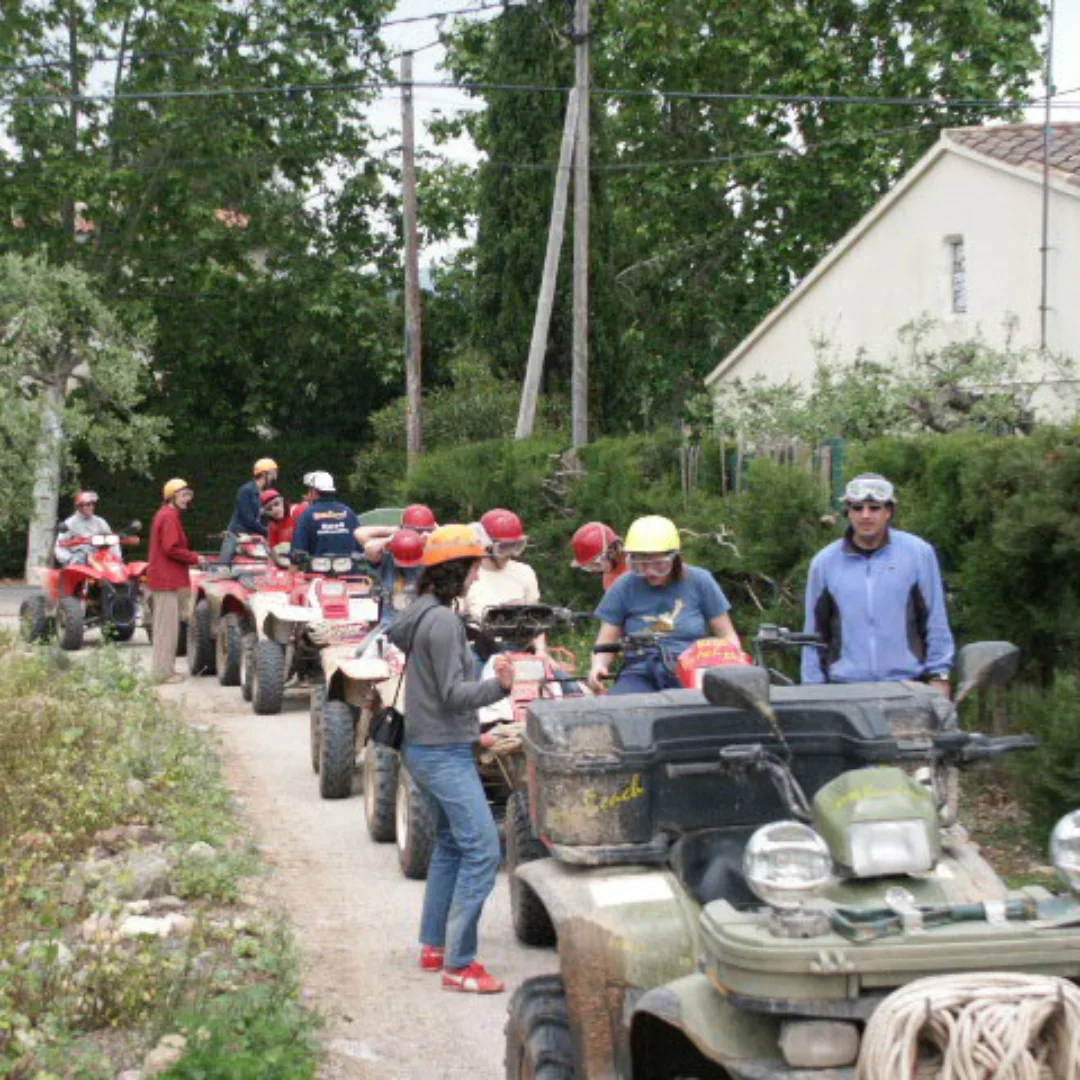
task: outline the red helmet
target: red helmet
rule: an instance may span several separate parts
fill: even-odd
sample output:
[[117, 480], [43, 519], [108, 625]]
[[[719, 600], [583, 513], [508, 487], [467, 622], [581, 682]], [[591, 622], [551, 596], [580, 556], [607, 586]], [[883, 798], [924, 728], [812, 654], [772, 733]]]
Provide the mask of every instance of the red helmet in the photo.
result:
[[403, 527], [414, 530], [432, 530], [439, 526], [434, 514], [430, 508], [422, 504], [412, 504], [404, 509], [401, 523]]
[[526, 540], [526, 535], [520, 518], [514, 512], [504, 509], [491, 509], [480, 518], [480, 523], [489, 536], [493, 543], [508, 542], [522, 542]]
[[260, 500], [262, 507], [266, 506], [275, 499], [282, 498], [281, 494], [276, 490], [272, 488], [268, 488], [260, 494]]
[[594, 562], [602, 557], [613, 543], [621, 541], [621, 537], [611, 528], [602, 522], [589, 522], [579, 528], [574, 534], [571, 541], [574, 557], [571, 566], [581, 569], [589, 569]]
[[426, 544], [425, 537], [412, 528], [401, 528], [394, 534], [387, 548], [399, 567], [409, 568], [421, 565]]

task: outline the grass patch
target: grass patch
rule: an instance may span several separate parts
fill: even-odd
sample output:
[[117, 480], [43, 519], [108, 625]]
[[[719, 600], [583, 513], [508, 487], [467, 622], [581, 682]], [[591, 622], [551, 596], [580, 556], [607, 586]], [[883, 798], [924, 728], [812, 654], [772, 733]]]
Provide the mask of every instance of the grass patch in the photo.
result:
[[[77, 660], [46, 648], [28, 651], [9, 637], [0, 637], [0, 1029], [0, 1078], [110, 1080], [123, 1068], [135, 1068], [163, 1034], [183, 1035], [187, 1049], [166, 1075], [238, 1080], [247, 1077], [306, 1080], [315, 1073], [317, 1018], [300, 1006], [296, 963], [286, 930], [237, 905], [258, 870], [258, 859], [235, 815], [216, 755], [206, 740], [169, 714], [147, 682], [116, 646], [98, 649]], [[165, 866], [170, 901], [130, 901], [138, 871], [123, 860], [139, 858]], [[134, 936], [130, 920], [145, 911], [160, 926], [167, 904], [183, 927], [165, 936]]]

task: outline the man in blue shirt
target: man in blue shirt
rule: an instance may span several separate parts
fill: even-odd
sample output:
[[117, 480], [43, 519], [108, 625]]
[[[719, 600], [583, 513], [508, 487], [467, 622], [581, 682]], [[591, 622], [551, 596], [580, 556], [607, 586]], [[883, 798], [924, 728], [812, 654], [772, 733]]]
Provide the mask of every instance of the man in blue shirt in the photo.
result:
[[305, 562], [309, 557], [330, 556], [348, 556], [357, 551], [357, 544], [353, 534], [360, 524], [353, 510], [336, 499], [336, 490], [333, 477], [325, 471], [315, 471], [306, 477], [315, 497], [306, 511], [300, 516], [293, 536], [291, 554], [294, 563]]
[[954, 649], [937, 558], [932, 546], [918, 537], [891, 527], [896, 501], [893, 485], [879, 474], [860, 474], [847, 485], [843, 499], [849, 524], [844, 536], [818, 553], [812, 562], [806, 592], [805, 630], [822, 636], [825, 649], [804, 648], [802, 660], [803, 683], [924, 680], [947, 694]]
[[272, 487], [278, 475], [278, 465], [272, 458], [260, 458], [253, 466], [253, 479], [240, 486], [237, 491], [235, 507], [220, 551], [218, 562], [222, 565], [231, 565], [236, 553], [239, 537], [245, 535], [266, 537], [268, 529], [261, 513], [261, 495], [263, 491]]

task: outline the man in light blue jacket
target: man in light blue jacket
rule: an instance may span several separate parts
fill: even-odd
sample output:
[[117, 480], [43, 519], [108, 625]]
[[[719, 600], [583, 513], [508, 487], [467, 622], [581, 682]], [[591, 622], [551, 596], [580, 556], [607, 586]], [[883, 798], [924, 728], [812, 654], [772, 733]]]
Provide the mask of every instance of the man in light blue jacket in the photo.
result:
[[802, 678], [803, 683], [923, 680], [948, 694], [948, 676], [955, 655], [937, 558], [932, 546], [921, 538], [891, 527], [896, 501], [893, 485], [879, 474], [861, 474], [848, 483], [843, 499], [849, 524], [844, 536], [818, 553], [812, 562], [806, 593], [805, 631], [822, 635], [825, 649], [803, 649]]

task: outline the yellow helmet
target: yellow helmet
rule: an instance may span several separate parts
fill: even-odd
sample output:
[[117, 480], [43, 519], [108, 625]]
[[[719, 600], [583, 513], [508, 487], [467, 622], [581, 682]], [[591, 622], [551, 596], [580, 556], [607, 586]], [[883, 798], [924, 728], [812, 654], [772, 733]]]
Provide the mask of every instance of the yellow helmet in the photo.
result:
[[279, 471], [279, 467], [273, 458], [261, 458], [255, 462], [253, 469], [253, 473], [255, 477], [267, 472], [272, 471], [276, 472]]
[[626, 535], [623, 549], [629, 554], [634, 554], [674, 552], [681, 550], [681, 542], [678, 530], [673, 522], [668, 518], [656, 515], [650, 515], [636, 519], [631, 525]]
[[490, 541], [483, 529], [477, 524], [449, 524], [437, 527], [428, 535], [423, 554], [422, 562], [423, 566], [432, 566], [452, 560], [466, 558], [480, 558], [488, 554]]
[[190, 486], [186, 480], [179, 478], [174, 478], [166, 482], [163, 488], [163, 499], [169, 500], [181, 491], [185, 489], [190, 489]]

